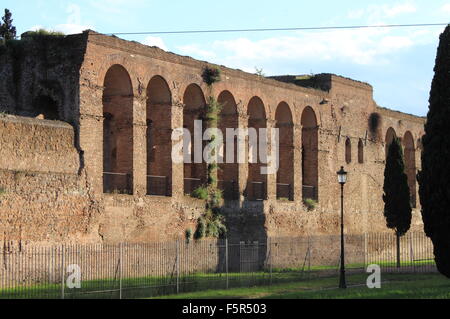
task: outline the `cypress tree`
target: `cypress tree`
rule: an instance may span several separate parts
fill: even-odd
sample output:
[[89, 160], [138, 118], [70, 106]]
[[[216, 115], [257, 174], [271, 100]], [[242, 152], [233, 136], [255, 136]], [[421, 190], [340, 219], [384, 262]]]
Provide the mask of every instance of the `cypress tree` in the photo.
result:
[[450, 279], [450, 124], [450, 25], [445, 30], [441, 35], [434, 69], [435, 75], [432, 83], [429, 101], [429, 110], [425, 127], [425, 134], [422, 140], [423, 145], [422, 162], [422, 171], [418, 173], [419, 191], [425, 233], [433, 241], [435, 259], [438, 270]]
[[394, 230], [397, 238], [397, 267], [400, 267], [400, 237], [406, 234], [410, 228], [412, 216], [412, 210], [410, 200], [410, 194], [407, 177], [405, 171], [405, 167], [403, 153], [400, 141], [396, 136], [389, 146], [384, 175], [384, 184], [383, 189], [384, 191], [383, 200], [385, 204], [384, 210], [384, 214], [387, 223], [387, 227]]
[[4, 41], [7, 40], [11, 40], [15, 39], [16, 35], [16, 29], [12, 24], [13, 20], [11, 19], [12, 15], [12, 13], [7, 9], [5, 9], [5, 14], [2, 18], [3, 23], [0, 24], [0, 39], [1, 37]]

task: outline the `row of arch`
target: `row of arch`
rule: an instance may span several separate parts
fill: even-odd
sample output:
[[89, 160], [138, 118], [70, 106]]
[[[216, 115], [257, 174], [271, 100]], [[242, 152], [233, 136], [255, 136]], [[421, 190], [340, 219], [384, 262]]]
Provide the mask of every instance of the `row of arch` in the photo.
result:
[[[133, 157], [133, 89], [130, 77], [125, 68], [120, 65], [113, 65], [107, 72], [104, 79], [103, 106], [104, 123], [103, 128], [103, 178], [104, 192], [132, 193]], [[171, 158], [172, 146], [171, 138], [172, 126], [172, 94], [165, 79], [158, 75], [150, 79], [147, 89], [147, 131], [146, 135], [147, 149], [147, 191], [149, 195], [172, 196], [172, 162]], [[280, 131], [280, 165], [277, 175], [277, 197], [293, 200], [294, 184], [294, 126], [292, 113], [287, 102], [281, 102], [277, 108], [275, 116], [275, 125]], [[311, 107], [306, 107], [301, 117], [302, 133], [302, 164], [303, 196], [317, 199], [318, 189], [318, 125], [315, 113]], [[196, 84], [190, 84], [186, 89], [183, 96], [183, 127], [188, 129], [193, 137], [194, 121], [204, 119], [206, 102], [202, 89]], [[260, 169], [262, 164], [259, 157], [257, 163], [248, 163], [248, 180], [244, 194], [248, 200], [267, 200], [267, 175], [262, 175]], [[239, 195], [239, 163], [220, 163], [218, 176], [219, 186], [225, 191], [225, 197], [236, 200]], [[236, 101], [230, 91], [222, 91], [218, 97], [218, 102], [223, 105], [220, 115], [219, 128], [224, 133], [227, 128], [239, 128], [239, 119]], [[206, 182], [207, 171], [206, 163], [195, 164], [184, 163], [184, 192], [189, 194], [196, 188]], [[257, 129], [259, 142], [260, 137], [258, 129], [267, 127], [267, 118], [264, 102], [256, 95], [248, 102], [248, 127]], [[195, 138], [192, 147], [203, 149], [203, 145], [195, 145]], [[225, 142], [224, 150], [226, 153], [227, 146]]]
[[[104, 124], [103, 129], [103, 183], [105, 192], [133, 193], [133, 187], [133, 89], [130, 77], [126, 69], [119, 65], [113, 65], [107, 72], [104, 80], [103, 103]], [[172, 145], [171, 137], [172, 127], [172, 95], [166, 80], [160, 76], [153, 76], [147, 87], [147, 131], [146, 135], [147, 151], [147, 191], [148, 195], [172, 196], [172, 161], [171, 157]], [[293, 200], [294, 186], [294, 129], [292, 113], [288, 104], [282, 101], [277, 107], [275, 115], [275, 125], [280, 131], [280, 165], [277, 175], [277, 197]], [[318, 124], [314, 110], [310, 107], [306, 107], [301, 115], [302, 141], [301, 163], [302, 167], [302, 190], [303, 198], [318, 198]], [[194, 121], [203, 119], [206, 102], [202, 89], [196, 84], [190, 84], [186, 89], [183, 96], [183, 126], [193, 133]], [[262, 175], [260, 169], [263, 164], [259, 161], [255, 163], [249, 163], [247, 185], [244, 194], [249, 200], [263, 200], [267, 198], [267, 175]], [[218, 102], [223, 105], [220, 116], [219, 128], [224, 132], [226, 128], [239, 128], [239, 121], [236, 101], [230, 91], [222, 91], [218, 97]], [[219, 185], [225, 192], [226, 197], [236, 199], [239, 195], [239, 166], [236, 161], [231, 164], [221, 164], [218, 175]], [[406, 171], [410, 188], [412, 205], [416, 206], [416, 172], [414, 138], [408, 130], [403, 139]], [[206, 181], [206, 163], [196, 164], [185, 163], [184, 168], [184, 190], [187, 195]], [[248, 103], [248, 128], [267, 128], [267, 117], [263, 101], [255, 95]], [[363, 140], [358, 141], [358, 163], [364, 163], [364, 149]], [[396, 134], [394, 128], [389, 128], [386, 135], [386, 147], [390, 144]], [[346, 162], [351, 163], [351, 140], [346, 140]], [[203, 146], [193, 145], [194, 148]]]
[[[409, 130], [404, 135], [404, 137], [400, 139], [402, 143], [404, 151], [405, 172], [408, 178], [408, 185], [410, 190], [411, 200], [411, 204], [413, 208], [416, 208], [417, 203], [416, 194], [416, 170], [415, 147], [413, 135]], [[389, 146], [397, 135], [394, 129], [391, 126], [387, 131], [385, 141], [385, 157], [387, 157]], [[345, 144], [345, 160], [348, 165], [352, 162], [352, 147], [350, 138], [347, 138]], [[358, 163], [364, 163], [364, 142], [360, 138], [358, 144]]]

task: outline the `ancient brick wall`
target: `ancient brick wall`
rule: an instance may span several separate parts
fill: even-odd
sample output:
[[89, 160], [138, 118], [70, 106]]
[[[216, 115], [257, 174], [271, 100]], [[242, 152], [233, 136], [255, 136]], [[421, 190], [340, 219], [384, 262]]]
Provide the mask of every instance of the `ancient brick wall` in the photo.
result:
[[[25, 183], [16, 204], [15, 212], [22, 206], [27, 213], [37, 211], [36, 198], [43, 199], [79, 186], [79, 195], [70, 195], [75, 202], [66, 209], [53, 199], [46, 202], [48, 214], [72, 214], [78, 218], [65, 219], [66, 225], [75, 224], [73, 230], [36, 228], [35, 239], [57, 238], [63, 232], [66, 240], [88, 239], [92, 241], [117, 242], [150, 242], [170, 240], [183, 237], [187, 229], [195, 229], [196, 221], [204, 209], [204, 202], [185, 196], [186, 178], [205, 179], [205, 164], [182, 165], [171, 161], [171, 149], [178, 141], [169, 140], [173, 129], [185, 127], [193, 131], [193, 120], [201, 119], [206, 97], [210, 95], [227, 103], [219, 128], [281, 128], [281, 172], [260, 177], [260, 164], [224, 164], [218, 178], [224, 182], [236, 181], [239, 200], [226, 199], [223, 210], [227, 218], [230, 238], [250, 239], [271, 236], [292, 237], [339, 233], [340, 191], [336, 173], [342, 165], [350, 174], [345, 190], [345, 214], [346, 232], [353, 234], [387, 231], [383, 215], [382, 190], [387, 132], [392, 130], [406, 142], [410, 185], [414, 170], [420, 170], [420, 139], [423, 134], [424, 119], [378, 107], [373, 99], [372, 87], [368, 84], [328, 74], [319, 75], [304, 81], [290, 76], [270, 79], [222, 67], [222, 80], [209, 91], [201, 76], [206, 63], [139, 44], [90, 32], [76, 37], [84, 51], [77, 51], [67, 65], [58, 60], [50, 73], [68, 85], [62, 89], [67, 102], [62, 109], [73, 115], [74, 128], [49, 130], [47, 122], [34, 141], [46, 141], [30, 147], [39, 155], [42, 148], [50, 153], [48, 159], [27, 155], [14, 163], [29, 172], [41, 167], [46, 174], [33, 177], [41, 183], [38, 195], [25, 195], [28, 189]], [[265, 200], [257, 201], [249, 196], [250, 181], [265, 183]], [[0, 84], [0, 98], [6, 109], [20, 111], [6, 97], [7, 87]], [[23, 220], [13, 212], [7, 224], [22, 224], [31, 228], [35, 219]], [[282, 185], [292, 185], [291, 202], [276, 194]], [[413, 229], [421, 230], [420, 207], [418, 201], [413, 216]], [[0, 67], [1, 76], [13, 77], [12, 62]], [[319, 201], [314, 209], [308, 210], [303, 203], [303, 198], [315, 198]], [[374, 131], [368, 121], [374, 113], [380, 116]], [[0, 159], [0, 168], [8, 171], [17, 169]], [[15, 133], [25, 136], [30, 132], [14, 127]], [[15, 148], [6, 141], [5, 149], [11, 153]], [[8, 211], [9, 204], [2, 200], [1, 209]], [[32, 103], [32, 97], [23, 97], [23, 104]], [[59, 45], [59, 51], [62, 57], [68, 49]], [[71, 131], [71, 141], [60, 134]], [[53, 183], [44, 182], [49, 173], [52, 177]], [[60, 182], [54, 173], [63, 174], [64, 179]], [[64, 154], [64, 161], [57, 161], [60, 153]], [[59, 145], [47, 149], [45, 143]], [[21, 143], [16, 136], [9, 139]], [[78, 67], [73, 61], [83, 61]], [[168, 190], [165, 194], [160, 193], [161, 188]], [[105, 188], [107, 182], [114, 186]]]
[[31, 243], [80, 242], [89, 242], [100, 238], [93, 230], [93, 221], [99, 210], [99, 204], [91, 201], [88, 194], [89, 190], [79, 174], [80, 164], [79, 155], [74, 145], [75, 138], [74, 129], [68, 123], [9, 116], [1, 116], [0, 122], [0, 242], [13, 243], [13, 245], [25, 245]]

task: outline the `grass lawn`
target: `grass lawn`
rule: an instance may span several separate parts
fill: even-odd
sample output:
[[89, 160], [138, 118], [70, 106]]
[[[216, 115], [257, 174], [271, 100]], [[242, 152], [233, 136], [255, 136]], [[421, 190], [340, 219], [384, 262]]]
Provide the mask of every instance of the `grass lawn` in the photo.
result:
[[200, 292], [175, 295], [163, 297], [165, 299], [373, 299], [404, 299], [413, 298], [450, 299], [450, 280], [439, 274], [388, 274], [382, 275], [383, 284], [381, 289], [368, 289], [365, 284], [367, 277], [365, 274], [347, 275], [347, 283], [350, 287], [345, 290], [338, 289], [338, 277], [326, 278], [318, 278], [308, 281], [260, 287], [244, 288], [239, 288], [227, 290], [211, 290]]
[[[157, 277], [125, 278], [121, 281], [123, 298], [142, 298], [172, 294], [176, 292], [177, 283], [176, 278], [172, 277]], [[64, 289], [65, 298], [111, 299], [115, 299], [119, 298], [119, 279], [109, 279], [82, 281], [82, 289]], [[47, 284], [22, 285], [15, 288], [0, 289], [0, 299], [57, 299], [61, 298], [62, 292], [61, 284]], [[197, 291], [204, 291], [215, 288], [225, 288], [227, 285], [227, 278], [226, 274], [204, 273], [200, 273], [187, 276], [180, 276], [178, 281], [180, 292]], [[228, 277], [228, 283], [229, 287], [244, 287], [261, 286], [269, 284], [271, 280], [269, 272], [258, 272], [256, 273], [230, 273]], [[296, 282], [304, 280], [306, 276], [315, 276], [314, 272], [307, 274], [296, 271], [287, 271], [283, 272], [274, 272], [272, 276], [272, 282], [277, 283]]]

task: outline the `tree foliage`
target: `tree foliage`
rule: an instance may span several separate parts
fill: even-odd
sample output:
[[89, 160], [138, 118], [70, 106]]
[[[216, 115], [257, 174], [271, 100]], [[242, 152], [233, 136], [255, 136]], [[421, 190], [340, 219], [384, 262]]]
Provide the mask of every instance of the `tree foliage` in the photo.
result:
[[423, 145], [422, 162], [422, 170], [418, 175], [420, 199], [425, 232], [432, 240], [434, 247], [434, 254], [438, 270], [450, 279], [450, 127], [449, 123], [450, 119], [450, 25], [445, 30], [441, 35], [434, 69], [435, 73], [431, 89], [429, 101], [429, 110], [425, 127], [425, 134], [422, 140]]
[[221, 81], [221, 70], [217, 67], [205, 67], [203, 70], [202, 77], [204, 82], [209, 86], [210, 86], [215, 83]]
[[384, 191], [383, 200], [385, 204], [384, 210], [384, 214], [387, 223], [387, 227], [394, 230], [398, 237], [405, 235], [410, 228], [412, 216], [412, 210], [410, 200], [410, 194], [407, 177], [405, 170], [404, 158], [400, 140], [395, 137], [391, 144], [389, 145], [384, 176], [384, 184], [383, 189]]
[[2, 22], [0, 25], [0, 37], [3, 41], [12, 40], [16, 38], [16, 29], [17, 28], [12, 25], [13, 21], [11, 18], [12, 18], [12, 13], [7, 9], [5, 9], [5, 14], [2, 18]]

